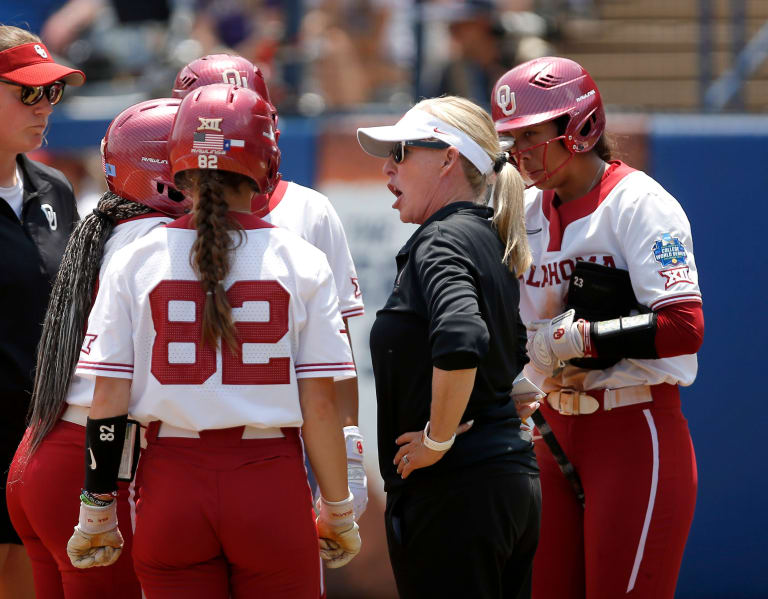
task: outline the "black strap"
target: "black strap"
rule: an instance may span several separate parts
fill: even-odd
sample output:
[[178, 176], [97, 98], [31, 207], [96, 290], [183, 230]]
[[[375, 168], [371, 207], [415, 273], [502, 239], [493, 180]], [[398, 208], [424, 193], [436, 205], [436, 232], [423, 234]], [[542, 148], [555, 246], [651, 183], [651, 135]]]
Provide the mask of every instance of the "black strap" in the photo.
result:
[[538, 409], [531, 417], [542, 436], [564, 476], [570, 483], [574, 492], [582, 507], [585, 507], [585, 496], [583, 487], [579, 476], [573, 465], [569, 460], [554, 434], [551, 428], [541, 412]]

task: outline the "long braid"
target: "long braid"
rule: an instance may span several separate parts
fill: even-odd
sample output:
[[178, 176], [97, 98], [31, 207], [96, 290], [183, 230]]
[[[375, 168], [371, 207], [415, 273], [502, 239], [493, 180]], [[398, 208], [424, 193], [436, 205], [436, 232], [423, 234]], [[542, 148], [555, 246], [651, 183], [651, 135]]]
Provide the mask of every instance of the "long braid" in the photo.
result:
[[123, 198], [107, 191], [99, 200], [96, 211], [79, 222], [69, 240], [51, 294], [38, 349], [37, 366], [29, 414], [31, 437], [27, 447], [26, 458], [30, 457], [54, 426], [59, 418], [78, 359], [93, 298], [93, 293], [98, 277], [105, 244], [117, 221], [151, 212], [151, 208]]
[[192, 248], [191, 261], [200, 278], [203, 289], [206, 293], [202, 330], [202, 342], [217, 347], [219, 336], [233, 352], [237, 343], [237, 333], [232, 317], [232, 309], [226, 296], [223, 283], [230, 269], [230, 251], [235, 247], [229, 231], [237, 229], [236, 222], [228, 217], [229, 206], [224, 198], [224, 189], [236, 175], [225, 172], [198, 171], [191, 176], [198, 195], [193, 214], [193, 223], [197, 230], [197, 237]]

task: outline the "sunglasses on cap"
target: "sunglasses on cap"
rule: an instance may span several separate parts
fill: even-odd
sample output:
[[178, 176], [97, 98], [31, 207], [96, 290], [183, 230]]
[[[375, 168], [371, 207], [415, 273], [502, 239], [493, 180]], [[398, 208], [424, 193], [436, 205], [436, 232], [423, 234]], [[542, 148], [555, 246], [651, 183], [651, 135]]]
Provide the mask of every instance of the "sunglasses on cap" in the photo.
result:
[[29, 86], [10, 81], [0, 79], [0, 83], [3, 83], [21, 88], [21, 94], [20, 99], [23, 104], [28, 105], [35, 105], [46, 95], [51, 105], [55, 105], [61, 101], [66, 84], [62, 81], [56, 81], [48, 85], [40, 86]]
[[436, 149], [445, 149], [450, 147], [450, 144], [439, 140], [412, 140], [408, 141], [401, 141], [395, 144], [390, 152], [390, 154], [396, 164], [400, 164], [404, 161], [406, 154], [406, 147], [420, 147]]

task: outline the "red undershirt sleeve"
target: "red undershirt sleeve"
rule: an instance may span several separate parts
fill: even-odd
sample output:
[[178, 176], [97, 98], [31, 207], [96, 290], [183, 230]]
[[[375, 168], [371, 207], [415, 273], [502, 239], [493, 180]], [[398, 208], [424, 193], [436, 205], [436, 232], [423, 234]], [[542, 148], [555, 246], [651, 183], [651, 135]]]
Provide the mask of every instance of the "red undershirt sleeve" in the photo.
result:
[[696, 353], [702, 344], [705, 326], [702, 307], [701, 303], [690, 301], [677, 303], [663, 308], [657, 311], [657, 324], [655, 338], [655, 346], [659, 358], [663, 358]]

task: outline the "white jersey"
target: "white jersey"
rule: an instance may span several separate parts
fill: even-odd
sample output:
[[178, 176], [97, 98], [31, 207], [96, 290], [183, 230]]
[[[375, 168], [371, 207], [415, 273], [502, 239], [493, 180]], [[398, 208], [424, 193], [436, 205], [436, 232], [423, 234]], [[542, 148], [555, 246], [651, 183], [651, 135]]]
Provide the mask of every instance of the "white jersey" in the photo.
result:
[[231, 270], [223, 282], [242, 344], [239, 352], [200, 345], [205, 294], [190, 263], [190, 250], [197, 236], [189, 215], [155, 231], [117, 252], [108, 265], [89, 319], [88, 331], [76, 372], [84, 376], [103, 376], [132, 379], [129, 413], [142, 423], [157, 420], [188, 430], [220, 429], [244, 425], [259, 427], [299, 427], [303, 423], [296, 379], [317, 377], [352, 378], [355, 374], [350, 348], [344, 334], [333, 277], [324, 254], [295, 235], [268, 224], [253, 215], [229, 213], [243, 225], [242, 240], [231, 256]]
[[356, 270], [348, 246], [344, 230], [339, 217], [327, 197], [314, 190], [292, 182], [280, 181], [270, 199], [266, 214], [256, 213], [262, 218], [273, 225], [289, 230], [324, 252], [331, 267], [339, 294], [340, 310], [343, 318], [359, 316], [365, 312]]
[[[99, 281], [103, 278], [106, 268], [115, 252], [133, 241], [142, 237], [157, 227], [172, 222], [173, 218], [153, 212], [120, 222], [113, 230], [104, 247], [99, 274]], [[94, 381], [92, 377], [84, 377], [74, 373], [72, 378], [66, 399], [67, 404], [90, 407], [93, 399]]]
[[[615, 160], [609, 164], [599, 186], [582, 198], [561, 205], [559, 210], [552, 206], [554, 191], [544, 192], [534, 188], [526, 191], [524, 216], [534, 263], [520, 280], [520, 312], [524, 322], [551, 318], [563, 312], [571, 275], [577, 261], [590, 261], [602, 265], [628, 270], [635, 295], [640, 304], [655, 310], [680, 302], [701, 301], [689, 221], [679, 203], [649, 176]], [[606, 370], [584, 370], [568, 365], [557, 379], [546, 379], [529, 365], [525, 368], [527, 376], [546, 391], [564, 387], [584, 389], [612, 388], [663, 383], [691, 385], [698, 371], [696, 354], [660, 359], [624, 359]], [[561, 237], [561, 219], [565, 226]]]

